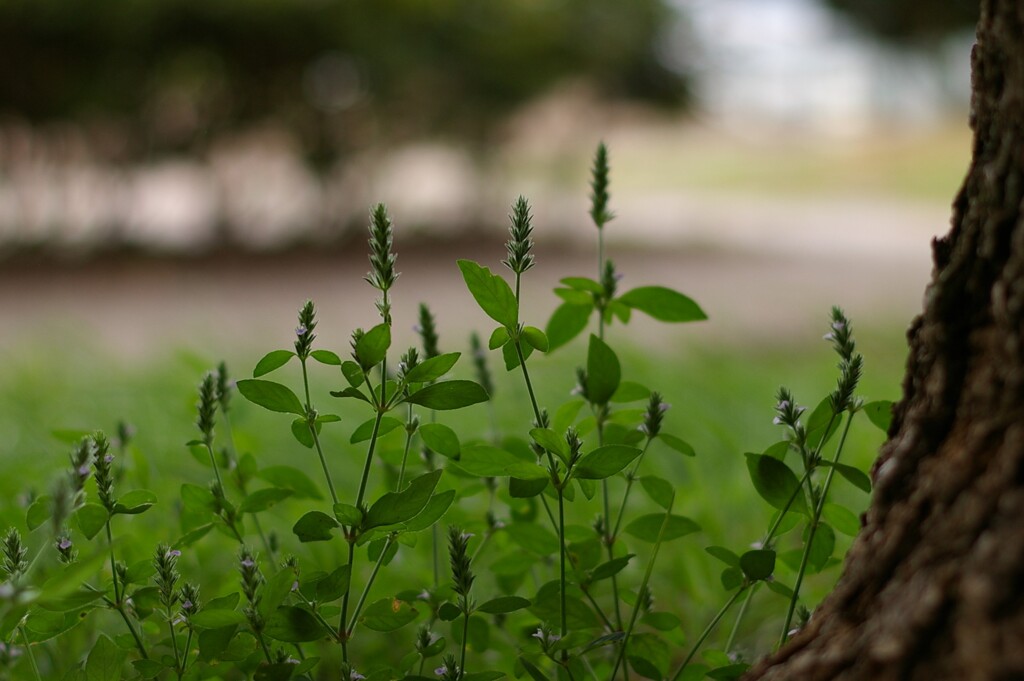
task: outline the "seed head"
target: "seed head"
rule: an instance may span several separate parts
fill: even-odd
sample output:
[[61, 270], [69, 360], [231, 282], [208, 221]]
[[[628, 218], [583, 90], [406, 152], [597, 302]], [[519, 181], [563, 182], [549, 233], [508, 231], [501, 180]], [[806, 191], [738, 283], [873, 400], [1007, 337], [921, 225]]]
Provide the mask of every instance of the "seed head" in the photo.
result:
[[393, 285], [400, 274], [394, 269], [397, 257], [393, 252], [393, 227], [384, 204], [379, 203], [371, 210], [369, 231], [370, 236], [369, 242], [371, 271], [366, 275], [365, 280], [382, 293], [382, 297], [376, 305], [385, 323], [391, 324], [390, 305], [387, 301], [387, 292]]
[[421, 303], [419, 306], [419, 317], [418, 324], [416, 329], [420, 336], [424, 352], [424, 358], [429, 359], [439, 355], [438, 342], [438, 335], [436, 329], [435, 318], [426, 304]]
[[229, 411], [231, 395], [231, 385], [225, 361], [221, 361], [218, 365], [217, 370], [216, 395], [218, 404], [222, 413], [226, 415]]
[[156, 571], [154, 579], [160, 597], [160, 601], [168, 611], [177, 603], [179, 595], [175, 590], [176, 584], [180, 576], [176, 569], [177, 561], [181, 554], [180, 550], [172, 549], [165, 544], [159, 544], [156, 549], [153, 564]]
[[74, 546], [72, 541], [67, 533], [60, 533], [55, 540], [55, 547], [58, 552], [58, 557], [61, 563], [70, 564], [77, 561], [78, 553]]
[[468, 550], [468, 542], [471, 535], [462, 531], [458, 526], [449, 526], [449, 550], [454, 592], [460, 596], [463, 610], [467, 610], [469, 606], [469, 594], [475, 578], [471, 568]]
[[509, 230], [510, 238], [506, 245], [508, 256], [502, 263], [519, 276], [534, 266], [534, 257], [531, 252], [533, 247], [531, 217], [529, 204], [524, 197], [519, 196], [513, 206], [513, 210], [509, 217], [511, 223]]
[[570, 466], [576, 462], [580, 456], [583, 443], [575, 427], [569, 427], [566, 432], [565, 439], [569, 449], [569, 464]]
[[101, 502], [108, 512], [112, 512], [116, 501], [113, 495], [113, 477], [112, 464], [114, 457], [109, 451], [109, 441], [102, 432], [98, 431], [92, 437], [94, 456], [93, 464], [98, 494]]
[[211, 446], [214, 439], [215, 420], [218, 403], [217, 378], [213, 372], [207, 372], [204, 376], [199, 389], [199, 400], [197, 404], [198, 417], [196, 423], [202, 434], [204, 444]]
[[2, 550], [4, 555], [3, 566], [9, 580], [16, 581], [24, 572], [28, 568], [27, 553], [27, 548], [23, 545], [21, 536], [17, 529], [12, 527], [8, 531], [3, 540]]
[[299, 311], [298, 316], [298, 325], [296, 328], [296, 338], [294, 345], [296, 354], [301, 360], [305, 360], [310, 354], [315, 336], [314, 331], [317, 324], [314, 304], [311, 300], [307, 300]]
[[191, 583], [185, 583], [179, 591], [177, 597], [180, 604], [179, 617], [187, 626], [191, 626], [191, 617], [201, 610], [200, 593], [200, 587]]
[[640, 426], [640, 430], [647, 435], [648, 439], [652, 439], [659, 434], [664, 413], [670, 408], [670, 405], [662, 401], [661, 394], [655, 391], [651, 393], [647, 408], [645, 412], [643, 424]]
[[258, 565], [257, 558], [247, 546], [243, 545], [240, 550], [238, 567], [241, 577], [241, 586], [248, 605], [243, 609], [254, 631], [262, 631], [263, 623], [262, 618], [259, 614], [258, 607], [261, 597], [260, 592], [264, 579]]
[[71, 466], [70, 479], [71, 487], [73, 491], [76, 504], [83, 491], [85, 482], [88, 478], [91, 471], [91, 462], [93, 454], [93, 447], [91, 439], [88, 436], [81, 439], [70, 455]]
[[603, 265], [601, 280], [601, 284], [603, 291], [602, 297], [606, 302], [614, 299], [618, 283], [622, 276], [617, 272], [613, 260], [606, 260]]
[[600, 229], [608, 222], [614, 218], [614, 214], [608, 211], [609, 197], [609, 168], [607, 147], [602, 141], [597, 148], [591, 170], [591, 206], [590, 215], [595, 225]]
[[829, 396], [830, 404], [834, 413], [838, 414], [854, 406], [854, 393], [861, 377], [863, 364], [863, 357], [859, 354], [855, 354], [850, 361], [844, 361], [840, 363], [840, 376], [837, 382], [837, 387]]
[[417, 350], [411, 347], [407, 351], [400, 359], [398, 370], [399, 379], [404, 380], [406, 374], [419, 364], [419, 358]]
[[485, 392], [493, 398], [494, 394], [494, 386], [492, 376], [488, 366], [486, 353], [483, 348], [479, 336], [476, 332], [472, 332], [470, 338], [470, 343], [473, 363], [476, 373], [477, 382], [484, 388]]
[[834, 349], [844, 362], [851, 362], [855, 349], [855, 344], [852, 333], [852, 325], [840, 307], [833, 307], [831, 311], [831, 320], [829, 333], [825, 334], [824, 339], [831, 342]]

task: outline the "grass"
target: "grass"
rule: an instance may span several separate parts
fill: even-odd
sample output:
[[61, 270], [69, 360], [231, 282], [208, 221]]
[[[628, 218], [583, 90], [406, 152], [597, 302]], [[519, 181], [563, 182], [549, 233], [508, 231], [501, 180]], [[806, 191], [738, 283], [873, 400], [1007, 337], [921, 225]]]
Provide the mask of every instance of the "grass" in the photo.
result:
[[[771, 424], [776, 389], [787, 384], [802, 403], [818, 400], [835, 382], [834, 358], [826, 344], [815, 337], [797, 345], [723, 350], [691, 342], [685, 328], [670, 332], [679, 340], [673, 352], [655, 354], [616, 340], [625, 378], [661, 391], [672, 407], [666, 414], [665, 429], [691, 442], [698, 455], [693, 460], [661, 447], [645, 460], [645, 470], [677, 483], [677, 512], [697, 520], [704, 532], [669, 546], [651, 586], [657, 604], [683, 618], [683, 632], [698, 632], [720, 606], [725, 594], [719, 582], [720, 565], [699, 549], [710, 544], [743, 547], [758, 539], [770, 520], [770, 509], [753, 494], [742, 453], [761, 451], [784, 436], [780, 428]], [[250, 357], [233, 358], [231, 349], [171, 350], [146, 365], [126, 367], [99, 349], [51, 341], [13, 351], [0, 383], [0, 431], [6, 434], [0, 460], [17, 474], [0, 479], [0, 494], [9, 501], [0, 510], [4, 525], [23, 526], [27, 492], [40, 494], [65, 464], [69, 446], [53, 434], [58, 429], [115, 431], [119, 418], [132, 424], [137, 432], [131, 464], [139, 485], [153, 489], [161, 499], [175, 499], [181, 482], [204, 484], [213, 475], [206, 460], [194, 458], [184, 444], [195, 437], [196, 386], [202, 373], [224, 358], [237, 378], [245, 377], [255, 361]], [[290, 462], [318, 480], [316, 454], [297, 445], [288, 432], [286, 420], [238, 399], [233, 402], [237, 449], [252, 452], [262, 466]], [[870, 399], [897, 399], [903, 358], [895, 330], [861, 326], [857, 331], [869, 365], [860, 392]], [[325, 428], [324, 443], [342, 497], [353, 495], [364, 449], [348, 444], [345, 435], [368, 415], [347, 410], [328, 397], [313, 397], [322, 407], [342, 414], [343, 428]], [[563, 403], [575, 382], [573, 370], [585, 345], [580, 340], [548, 357], [531, 360], [541, 404]], [[503, 432], [522, 432], [529, 421], [528, 400], [519, 375], [496, 372], [495, 417]], [[757, 599], [741, 634], [740, 651], [763, 650], [773, 642], [784, 611], [783, 600], [766, 594]], [[229, 585], [234, 580], [231, 544], [206, 541], [181, 558], [183, 574], [219, 563]], [[845, 459], [866, 470], [884, 436], [862, 417], [853, 430]], [[479, 533], [486, 494], [481, 485], [477, 495], [467, 494], [448, 519]], [[288, 540], [291, 522], [310, 504], [288, 499], [264, 518], [269, 528]], [[149, 557], [148, 525], [131, 519], [120, 526], [141, 541], [124, 543], [126, 563]], [[468, 416], [441, 416], [470, 436], [488, 437], [487, 408], [478, 405]], [[324, 568], [344, 560], [335, 543], [307, 545], [303, 550]], [[808, 602], [816, 602], [828, 591], [838, 574], [833, 568], [808, 580]], [[399, 431], [382, 439], [382, 459], [396, 465], [403, 440]], [[319, 366], [312, 373], [314, 396], [338, 386], [334, 374]], [[400, 561], [389, 569], [395, 583], [423, 580], [413, 564]], [[511, 547], [509, 539], [498, 536], [481, 560], [484, 569]], [[844, 488], [836, 491], [841, 501], [853, 509], [866, 507], [867, 495]], [[584, 504], [568, 522], [587, 527], [595, 508]], [[631, 514], [658, 510], [641, 494], [632, 496]], [[342, 351], [345, 340], [323, 338], [320, 345]], [[299, 375], [281, 374], [276, 379], [298, 387]], [[725, 625], [711, 639], [721, 644], [729, 629]], [[231, 586], [203, 584], [211, 595]], [[850, 540], [841, 538], [840, 551], [845, 551]], [[41, 542], [38, 531], [28, 542]]]

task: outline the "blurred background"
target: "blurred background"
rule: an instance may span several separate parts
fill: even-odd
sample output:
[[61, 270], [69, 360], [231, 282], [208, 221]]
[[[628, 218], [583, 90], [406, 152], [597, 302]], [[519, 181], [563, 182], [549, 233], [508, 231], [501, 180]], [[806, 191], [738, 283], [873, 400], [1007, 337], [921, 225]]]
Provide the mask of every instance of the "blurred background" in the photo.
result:
[[252, 337], [233, 323], [296, 307], [305, 296], [334, 295], [359, 279], [338, 279], [339, 264], [359, 260], [369, 205], [386, 201], [396, 222], [400, 249], [443, 247], [449, 258], [403, 258], [403, 264], [431, 270], [417, 286], [449, 286], [452, 253], [486, 244], [482, 259], [498, 260], [508, 205], [520, 193], [532, 200], [539, 245], [565, 264], [594, 250], [586, 213], [588, 165], [599, 139], [611, 146], [615, 221], [608, 240], [663, 279], [701, 294], [724, 337], [785, 334], [806, 313], [834, 302], [881, 303], [871, 316], [906, 320], [916, 310], [929, 269], [928, 240], [947, 229], [949, 206], [968, 161], [969, 54], [976, 3], [966, 0], [759, 0], [614, 0], [404, 1], [144, 0], [127, 4], [108, 0], [5, 0], [0, 9], [0, 312], [5, 320], [0, 347], [31, 339], [41, 324], [75, 322], [102, 345], [137, 354], [150, 342]]
[[[438, 318], [443, 351], [467, 350], [470, 329], [487, 334], [492, 324], [473, 306], [453, 260], [465, 256], [499, 268], [510, 204], [521, 193], [532, 201], [539, 266], [524, 279], [527, 321], [541, 327], [559, 300], [550, 292], [562, 276], [597, 274], [596, 235], [587, 215], [589, 166], [599, 140], [610, 146], [614, 220], [606, 227], [607, 251], [625, 277], [621, 285], [667, 284], [697, 299], [710, 321], [673, 327], [636, 320], [608, 332], [629, 377], [659, 389], [674, 406], [665, 423], [697, 448], [697, 460], [663, 464], [687, 495], [684, 510], [704, 525], [707, 542], [741, 546], [764, 531], [762, 514], [739, 521], [714, 504], [751, 505], [742, 452], [760, 451], [783, 436], [771, 423], [776, 388], [788, 384], [811, 407], [835, 384], [834, 357], [823, 341], [831, 304], [846, 308], [867, 361], [863, 392], [868, 399], [898, 399], [907, 324], [919, 310], [931, 267], [930, 240], [948, 230], [950, 206], [969, 163], [969, 60], [977, 3], [967, 0], [516, 0], [1, 0], [0, 22], [0, 457], [16, 455], [26, 477], [48, 478], [65, 460], [65, 443], [51, 437], [53, 429], [113, 429], [121, 418], [134, 425], [150, 466], [201, 482], [205, 473], [179, 446], [193, 437], [195, 384], [221, 358], [242, 377], [262, 354], [293, 342], [296, 311], [307, 297], [319, 303], [318, 343], [345, 355], [351, 329], [375, 324], [374, 293], [365, 283], [367, 212], [373, 203], [385, 201], [395, 222], [400, 279], [394, 291], [397, 348], [415, 342], [416, 305], [428, 301]], [[547, 359], [538, 382], [544, 404], [564, 402], [584, 345], [578, 341]], [[242, 404], [238, 421], [261, 462], [295, 455], [286, 427], [278, 439]], [[717, 570], [697, 556], [685, 568], [699, 607], [685, 616], [694, 627], [719, 605]], [[496, 389], [505, 428], [522, 428], [522, 390], [515, 375], [501, 375]], [[883, 436], [867, 425], [855, 430], [850, 460], [867, 469]]]

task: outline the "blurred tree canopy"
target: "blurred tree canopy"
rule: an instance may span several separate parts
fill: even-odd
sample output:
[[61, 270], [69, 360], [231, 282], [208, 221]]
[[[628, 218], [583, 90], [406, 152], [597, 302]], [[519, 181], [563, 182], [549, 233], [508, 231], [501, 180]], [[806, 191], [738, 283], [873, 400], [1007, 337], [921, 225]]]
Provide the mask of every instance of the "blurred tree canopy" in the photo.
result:
[[673, 16], [662, 0], [207, 0], [0, 0], [0, 112], [33, 122], [114, 120], [143, 152], [195, 147], [221, 131], [272, 118], [297, 131], [311, 154], [344, 152], [385, 124], [390, 137], [454, 131], [480, 140], [498, 117], [562, 79], [585, 77], [603, 94], [674, 104], [684, 103], [689, 95], [685, 77], [665, 67], [657, 58], [657, 37]]
[[972, 29], [979, 19], [979, 0], [826, 0], [827, 4], [849, 15], [859, 23], [886, 38], [899, 40], [930, 41], [955, 31]]

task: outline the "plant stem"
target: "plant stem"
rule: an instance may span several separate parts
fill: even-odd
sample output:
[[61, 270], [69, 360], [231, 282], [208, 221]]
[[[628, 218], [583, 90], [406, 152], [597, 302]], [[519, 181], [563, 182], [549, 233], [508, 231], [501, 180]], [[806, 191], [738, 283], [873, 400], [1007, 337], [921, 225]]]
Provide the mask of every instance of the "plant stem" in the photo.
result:
[[389, 536], [380, 555], [375, 563], [370, 576], [353, 611], [348, 627], [348, 634], [351, 635], [354, 631], [357, 620], [371, 588], [393, 541], [393, 537]]
[[834, 456], [821, 491], [820, 497], [813, 511], [813, 515], [809, 526], [808, 537], [803, 553], [782, 633], [779, 642], [779, 647], [785, 644], [788, 639], [790, 628], [809, 559], [810, 553], [823, 510], [824, 505], [835, 471], [835, 465], [839, 459], [845, 443], [852, 421], [852, 413], [848, 418]]
[[211, 464], [214, 470], [218, 486], [223, 494], [226, 494], [218, 464], [216, 460], [216, 457], [212, 448], [212, 442], [206, 441], [205, 445], [211, 460]]
[[305, 358], [300, 358], [300, 362], [302, 370], [304, 393], [306, 401], [305, 404], [307, 415], [307, 419], [310, 431], [332, 498], [334, 504], [338, 504], [338, 499], [331, 475], [319, 439], [315, 422], [309, 421], [309, 417], [314, 411], [311, 401], [309, 387], [308, 372]]
[[735, 592], [707, 626], [690, 650], [687, 656], [681, 666], [671, 678], [671, 681], [677, 681], [682, 673], [691, 661], [701, 646], [727, 612], [743, 592], [746, 591], [749, 585], [743, 585]]
[[[558, 525], [559, 533], [560, 557], [560, 635], [563, 640], [567, 636], [566, 575], [566, 550], [565, 537], [564, 498], [563, 489], [559, 486], [558, 493], [558, 501], [559, 521]], [[568, 650], [563, 650], [563, 660], [568, 658]]]
[[[395, 491], [400, 493], [406, 469], [407, 461], [410, 450], [413, 437], [413, 433], [407, 429], [407, 432], [402, 461], [399, 473], [398, 480]], [[410, 403], [408, 406], [408, 423], [411, 423], [414, 416], [413, 407]]]
[[34, 653], [31, 648], [31, 645], [28, 639], [24, 626], [19, 626], [18, 629], [21, 635], [36, 681], [42, 681], [42, 679], [35, 658]]
[[[222, 410], [223, 418], [227, 435], [227, 446], [236, 470], [238, 470], [238, 458], [237, 451], [234, 440], [233, 432], [228, 412]], [[276, 562], [276, 553], [273, 549], [258, 519], [258, 514], [252, 513], [253, 524], [267, 553], [271, 560]], [[243, 497], [247, 495], [247, 486], [240, 473], [237, 478]]]
[[623, 518], [628, 499], [640, 465], [648, 449], [652, 439], [648, 437], [643, 450], [637, 459], [632, 471], [626, 476], [626, 487], [614, 527], [610, 535], [612, 543], [617, 539]]
[[351, 570], [354, 560], [354, 549], [355, 547], [354, 538], [349, 538], [348, 543], [348, 561], [347, 563], [350, 567], [349, 585], [346, 589], [343, 598], [341, 615], [338, 627], [338, 635], [341, 642], [343, 654], [343, 660], [348, 663], [348, 653], [347, 648], [348, 632], [345, 628], [351, 591], [351, 583], [352, 579]]
[[175, 671], [180, 681], [184, 671], [179, 651], [170, 608], [167, 608], [167, 613], [168, 624], [175, 662]]
[[[639, 594], [632, 611], [628, 627], [619, 647], [619, 653], [610, 678], [614, 680], [620, 666], [625, 659], [628, 642], [634, 628], [643, 600], [640, 596], [645, 592], [652, 574], [654, 564], [663, 541], [664, 534], [670, 520], [675, 498], [673, 495], [665, 514], [662, 524], [642, 581], [638, 594]], [[624, 676], [628, 677], [628, 671], [624, 667]]]
[[113, 588], [115, 597], [114, 602], [114, 607], [120, 614], [135, 641], [136, 645], [144, 659], [149, 659], [144, 645], [138, 633], [124, 609], [122, 598], [122, 594], [118, 586], [116, 565], [113, 547], [112, 535], [110, 527], [110, 521], [108, 516], [105, 526], [108, 543], [112, 576]]
[[[380, 425], [384, 414], [383, 408], [378, 406], [365, 460], [359, 487], [355, 507], [361, 508], [368, 480], [371, 465], [379, 432]], [[383, 395], [384, 388], [382, 382], [381, 391]]]
[[594, 598], [588, 589], [581, 589], [585, 597], [586, 597], [593, 607], [609, 632], [615, 631], [615, 627]]
[[745, 616], [753, 597], [760, 585], [758, 581], [753, 587], [749, 589], [738, 614], [733, 627], [731, 631], [725, 647], [724, 652], [729, 653], [733, 646], [739, 630], [741, 623]]

